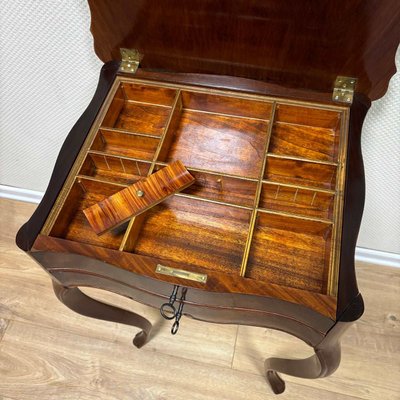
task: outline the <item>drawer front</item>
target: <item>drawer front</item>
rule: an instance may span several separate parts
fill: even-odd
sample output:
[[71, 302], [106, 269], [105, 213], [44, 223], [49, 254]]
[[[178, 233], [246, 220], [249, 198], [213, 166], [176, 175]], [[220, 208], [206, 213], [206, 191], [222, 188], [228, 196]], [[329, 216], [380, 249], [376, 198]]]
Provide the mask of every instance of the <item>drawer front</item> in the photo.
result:
[[[168, 303], [175, 288], [177, 288], [177, 297], [174, 304], [177, 309], [183, 303], [182, 313], [196, 319], [212, 322], [251, 325], [283, 330], [304, 340], [311, 345], [317, 343], [333, 325], [334, 321], [300, 305], [278, 300], [273, 298], [229, 293], [213, 293], [157, 280], [139, 275], [113, 266], [98, 260], [75, 254], [36, 251], [29, 254], [35, 259], [50, 273], [53, 278], [66, 287], [86, 286], [110, 291], [132, 299], [146, 305], [160, 309], [163, 304]], [[182, 291], [185, 290], [185, 297], [182, 302]]]

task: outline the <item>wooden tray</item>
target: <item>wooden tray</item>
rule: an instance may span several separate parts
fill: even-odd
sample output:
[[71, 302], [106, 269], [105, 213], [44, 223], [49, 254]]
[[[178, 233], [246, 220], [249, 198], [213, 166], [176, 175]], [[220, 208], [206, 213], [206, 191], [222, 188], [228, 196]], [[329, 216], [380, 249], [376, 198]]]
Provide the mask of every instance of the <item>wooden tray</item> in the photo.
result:
[[[98, 119], [87, 139], [60, 198], [64, 198], [52, 211], [42, 233], [56, 237], [158, 259], [162, 264], [212, 274], [216, 272], [254, 280], [255, 285], [264, 282], [331, 296], [336, 296], [343, 198], [345, 158], [348, 128], [346, 124], [348, 108], [344, 106], [325, 105], [217, 90], [211, 90], [122, 77], [118, 77]], [[196, 179], [193, 185], [120, 227], [98, 237], [82, 214], [84, 209], [160, 169], [174, 160], [181, 160]]]

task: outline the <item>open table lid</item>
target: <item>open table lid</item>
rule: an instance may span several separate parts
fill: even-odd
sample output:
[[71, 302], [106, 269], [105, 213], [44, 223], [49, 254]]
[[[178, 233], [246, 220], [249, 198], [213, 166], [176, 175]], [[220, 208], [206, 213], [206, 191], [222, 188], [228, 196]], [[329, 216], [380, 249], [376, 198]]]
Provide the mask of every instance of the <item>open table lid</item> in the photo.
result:
[[386, 91], [389, 80], [395, 72], [394, 55], [400, 40], [400, 0], [289, 0], [285, 1], [273, 0], [173, 0], [165, 2], [156, 0], [89, 0], [92, 17], [92, 29], [96, 54], [104, 62], [121, 59], [120, 48], [138, 49], [144, 56], [140, 66], [144, 68], [180, 72], [237, 76], [279, 84], [288, 87], [328, 92], [332, 90], [335, 79], [338, 75], [358, 78], [357, 91], [366, 94], [372, 101], [382, 96]]

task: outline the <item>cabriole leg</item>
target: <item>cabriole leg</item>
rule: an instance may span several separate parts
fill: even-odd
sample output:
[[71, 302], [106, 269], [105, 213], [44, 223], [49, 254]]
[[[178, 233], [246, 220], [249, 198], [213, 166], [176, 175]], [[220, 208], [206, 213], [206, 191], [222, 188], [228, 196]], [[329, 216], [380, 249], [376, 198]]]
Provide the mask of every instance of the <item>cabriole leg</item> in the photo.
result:
[[121, 309], [117, 307], [100, 302], [86, 295], [80, 290], [77, 288], [71, 288], [65, 287], [53, 281], [53, 288], [56, 295], [59, 300], [70, 309], [82, 315], [98, 319], [121, 323], [128, 325], [137, 327], [143, 329], [135, 337], [133, 340], [133, 344], [138, 348], [142, 347], [148, 340], [152, 326], [148, 320], [141, 316], [133, 312]]
[[341, 352], [340, 339], [345, 330], [352, 324], [338, 322], [329, 332], [325, 338], [314, 349], [315, 354], [309, 358], [297, 360], [278, 358], [270, 358], [266, 359], [264, 364], [267, 379], [271, 387], [275, 394], [283, 393], [285, 389], [285, 383], [278, 373], [282, 373], [297, 377], [312, 379], [325, 377], [330, 375], [339, 367], [341, 356]]

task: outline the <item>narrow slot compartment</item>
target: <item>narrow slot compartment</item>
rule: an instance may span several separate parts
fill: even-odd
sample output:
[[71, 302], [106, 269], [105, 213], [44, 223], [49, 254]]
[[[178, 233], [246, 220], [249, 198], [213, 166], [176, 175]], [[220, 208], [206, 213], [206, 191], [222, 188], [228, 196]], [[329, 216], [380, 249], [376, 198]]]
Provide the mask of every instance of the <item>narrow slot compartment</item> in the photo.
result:
[[[102, 127], [121, 129], [135, 133], [145, 133], [158, 136], [161, 136], [167, 122], [171, 108], [168, 103], [170, 98], [175, 92], [174, 90], [136, 85], [129, 85], [125, 84], [119, 87], [103, 120]], [[160, 100], [157, 102], [157, 92], [160, 96]], [[150, 100], [152, 104], [146, 102]]]
[[[181, 192], [183, 193], [202, 198], [232, 204], [243, 206], [252, 207], [254, 203], [257, 185], [257, 181], [248, 180], [227, 176], [188, 169], [189, 171], [196, 179], [194, 183]], [[162, 167], [160, 166], [156, 166], [156, 170]]]
[[92, 145], [90, 150], [105, 152], [111, 155], [120, 155], [139, 159], [152, 161], [160, 139], [146, 136], [114, 131], [101, 128], [98, 132]]
[[93, 153], [89, 153], [86, 158], [79, 172], [79, 175], [89, 176], [99, 180], [126, 185], [130, 185], [142, 178], [147, 176], [151, 165], [151, 163], [144, 162], [106, 154]]
[[332, 165], [317, 163], [268, 156], [266, 162], [266, 168], [265, 170], [264, 179], [280, 183], [284, 183], [302, 186], [330, 189], [334, 190], [336, 182], [336, 166]]
[[259, 208], [263, 208], [269, 210], [286, 212], [299, 215], [314, 217], [325, 219], [333, 219], [334, 194], [316, 190], [288, 186], [281, 184], [263, 183], [260, 197]]
[[[171, 128], [172, 134], [168, 145], [160, 154], [159, 161], [170, 162], [179, 159], [189, 168], [202, 169], [228, 174], [252, 178], [258, 178], [263, 160], [263, 153], [267, 138], [268, 125], [272, 107], [270, 103], [250, 100], [236, 99], [230, 97], [188, 92], [182, 91], [181, 96], [182, 102], [179, 116]], [[254, 110], [250, 107], [254, 103]]]
[[121, 186], [94, 181], [82, 178], [75, 181], [62, 207], [49, 235], [88, 244], [96, 245], [113, 249], [118, 249], [121, 243], [126, 228], [126, 224], [116, 229], [99, 236], [94, 232], [83, 213], [84, 209], [123, 189]]
[[176, 94], [176, 89], [165, 88], [157, 86], [148, 85], [136, 83], [123, 82], [121, 85], [121, 88], [124, 94], [124, 98], [128, 101], [132, 101], [153, 104], [164, 106], [171, 107], [174, 101]]
[[200, 112], [214, 113], [215, 114], [233, 116], [254, 119], [271, 120], [272, 103], [268, 101], [264, 101], [227, 96], [214, 94], [193, 92], [187, 91], [182, 91], [182, 97], [184, 108], [195, 111]]
[[197, 200], [174, 196], [152, 208], [146, 212], [144, 219], [133, 225], [129, 235], [134, 237], [134, 241], [128, 238], [129, 248], [124, 249], [138, 254], [157, 258], [167, 265], [169, 261], [180, 264], [184, 267], [193, 266], [226, 273], [239, 274], [242, 256], [246, 240], [250, 216], [250, 211]]
[[329, 272], [332, 229], [332, 224], [279, 215], [258, 212], [255, 228], [250, 249], [246, 273], [246, 277], [275, 284], [326, 294], [327, 290]]
[[278, 104], [276, 109], [275, 120], [270, 141], [269, 152], [282, 155], [294, 156], [308, 159], [326, 161], [337, 161], [339, 144], [341, 113], [334, 111], [312, 108], [289, 105]]
[[339, 128], [341, 116], [341, 112], [331, 110], [312, 107], [307, 107], [295, 105], [283, 104], [278, 104], [276, 109], [275, 120], [277, 121], [301, 125], [318, 127], [327, 129], [336, 130]]

